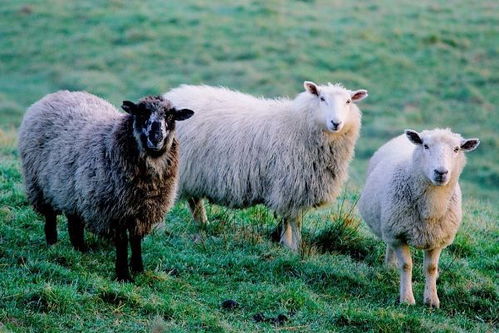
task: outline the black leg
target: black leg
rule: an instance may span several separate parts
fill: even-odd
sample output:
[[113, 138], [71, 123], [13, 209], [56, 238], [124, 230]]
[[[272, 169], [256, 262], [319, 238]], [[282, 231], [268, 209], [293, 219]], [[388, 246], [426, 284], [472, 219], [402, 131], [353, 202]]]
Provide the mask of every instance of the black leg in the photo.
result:
[[130, 227], [129, 232], [131, 251], [131, 255], [130, 266], [133, 273], [140, 273], [144, 271], [143, 260], [142, 262], [141, 245], [142, 237], [138, 235], [137, 235]]
[[128, 264], [128, 238], [127, 234], [126, 229], [122, 229], [118, 227], [115, 230], [115, 235], [116, 257], [116, 264], [115, 268], [116, 272], [116, 277], [118, 281], [127, 282], [131, 282], [133, 281], [129, 273]]
[[272, 232], [270, 235], [271, 240], [276, 243], [280, 241], [280, 239], [283, 227], [282, 222], [282, 220]]
[[57, 215], [52, 211], [53, 212], [48, 212], [44, 214], [45, 216], [45, 231], [46, 241], [48, 245], [52, 245], [56, 243], [57, 241], [57, 220], [56, 222]]
[[68, 231], [71, 243], [75, 249], [82, 252], [86, 252], [87, 250], [84, 239], [84, 224], [80, 217], [73, 215], [67, 215], [68, 223]]

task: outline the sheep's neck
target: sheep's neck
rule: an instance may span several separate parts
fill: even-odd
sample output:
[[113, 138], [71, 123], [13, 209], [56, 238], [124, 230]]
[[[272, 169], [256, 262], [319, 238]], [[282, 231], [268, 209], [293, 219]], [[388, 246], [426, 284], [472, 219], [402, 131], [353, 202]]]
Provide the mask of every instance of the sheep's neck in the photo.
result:
[[413, 195], [416, 200], [416, 204], [420, 217], [424, 220], [428, 222], [441, 220], [440, 219], [445, 215], [448, 210], [452, 197], [455, 192], [457, 181], [452, 178], [447, 185], [441, 186], [436, 186], [432, 184], [422, 175], [417, 175], [410, 180]]

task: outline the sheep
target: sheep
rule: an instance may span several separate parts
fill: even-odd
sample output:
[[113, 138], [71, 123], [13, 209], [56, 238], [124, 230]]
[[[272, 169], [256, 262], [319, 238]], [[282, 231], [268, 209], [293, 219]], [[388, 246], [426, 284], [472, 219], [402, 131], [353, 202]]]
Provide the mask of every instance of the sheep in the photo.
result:
[[144, 271], [141, 252], [141, 239], [161, 220], [174, 202], [178, 179], [178, 143], [175, 137], [175, 121], [191, 118], [193, 111], [185, 109], [176, 111], [169, 101], [160, 96], [143, 98], [138, 104], [124, 100], [122, 107], [128, 114], [119, 112], [107, 101], [85, 92], [60, 91], [46, 96], [31, 106], [24, 116], [19, 133], [19, 150], [22, 162], [22, 169], [28, 199], [36, 211], [45, 217], [45, 228], [46, 242], [50, 245], [57, 242], [56, 216], [62, 213], [67, 216], [70, 241], [75, 249], [85, 252], [84, 228], [98, 235], [113, 239], [116, 247], [116, 276], [119, 281], [132, 281], [128, 266], [128, 240], [131, 248], [130, 268], [135, 274]]
[[437, 293], [436, 282], [438, 275], [438, 261], [442, 249], [451, 244], [460, 225], [462, 217], [461, 202], [461, 193], [459, 178], [466, 161], [464, 153], [474, 150], [479, 144], [479, 138], [465, 139], [447, 129], [435, 129], [418, 132], [410, 130], [386, 143], [374, 154], [369, 163], [366, 182], [359, 201], [359, 209], [363, 218], [374, 234], [387, 244], [385, 263], [389, 267], [398, 263], [400, 274], [400, 303], [415, 304], [412, 288], [412, 261], [409, 246], [424, 250], [424, 270], [425, 278], [424, 303], [432, 307], [439, 307], [440, 303]]
[[305, 90], [292, 100], [286, 98], [270, 99], [258, 98], [230, 89], [205, 86], [183, 85], [164, 94], [176, 107], [196, 109], [196, 114], [190, 122], [178, 125], [178, 135], [181, 140], [189, 138], [180, 154], [180, 168], [179, 197], [187, 199], [194, 220], [201, 224], [208, 222], [202, 199], [207, 199], [213, 203], [234, 208], [245, 208], [261, 203], [283, 218], [280, 224], [280, 243], [295, 251], [301, 246], [301, 217], [309, 209], [331, 203], [337, 196], [347, 176], [348, 165], [353, 155], [361, 124], [361, 112], [355, 104], [369, 95], [366, 90], [351, 91], [338, 84], [318, 85], [309, 81], [304, 81]]

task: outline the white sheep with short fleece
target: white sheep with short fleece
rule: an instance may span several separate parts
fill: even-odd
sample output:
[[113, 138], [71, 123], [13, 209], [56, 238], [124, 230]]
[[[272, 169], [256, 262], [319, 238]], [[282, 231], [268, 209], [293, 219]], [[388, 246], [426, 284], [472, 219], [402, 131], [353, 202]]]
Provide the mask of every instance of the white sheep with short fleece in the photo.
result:
[[419, 132], [410, 130], [386, 143], [374, 154], [369, 163], [367, 178], [359, 203], [359, 209], [363, 218], [373, 232], [387, 244], [385, 263], [389, 266], [398, 262], [401, 277], [400, 282], [400, 303], [415, 304], [412, 288], [412, 261], [409, 246], [424, 250], [424, 272], [425, 276], [424, 303], [432, 307], [439, 307], [440, 303], [437, 293], [436, 282], [438, 275], [438, 264], [441, 250], [451, 244], [461, 223], [462, 215], [459, 178], [466, 161], [465, 153], [473, 150], [480, 144], [477, 138], [463, 139], [460, 134], [453, 133], [448, 129], [436, 129]]

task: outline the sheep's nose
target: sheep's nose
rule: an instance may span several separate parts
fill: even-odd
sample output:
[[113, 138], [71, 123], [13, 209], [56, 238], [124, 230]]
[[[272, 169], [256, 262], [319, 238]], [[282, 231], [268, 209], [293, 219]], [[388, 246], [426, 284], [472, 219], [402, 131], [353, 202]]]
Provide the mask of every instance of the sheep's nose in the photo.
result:
[[448, 174], [448, 170], [444, 169], [435, 169], [434, 172], [436, 175], [442, 177], [440, 176], [444, 176]]
[[342, 123], [342, 121], [338, 121], [338, 122], [331, 121], [331, 123], [333, 127], [335, 130], [339, 128], [339, 127]]
[[163, 136], [161, 132], [156, 132], [152, 134], [152, 138], [157, 141], [161, 141], [163, 138]]

